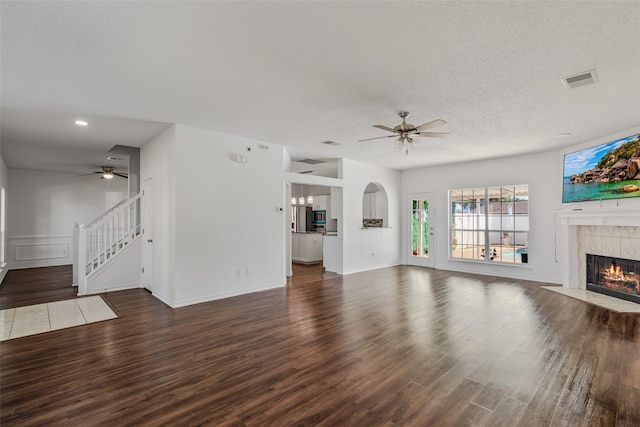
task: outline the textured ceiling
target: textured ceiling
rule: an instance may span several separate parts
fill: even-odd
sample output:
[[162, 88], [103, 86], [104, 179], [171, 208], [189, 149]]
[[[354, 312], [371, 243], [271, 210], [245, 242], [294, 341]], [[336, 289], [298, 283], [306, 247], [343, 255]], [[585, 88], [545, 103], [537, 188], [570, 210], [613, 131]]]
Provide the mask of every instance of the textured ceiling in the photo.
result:
[[[105, 2], [47, 2], [1, 2], [1, 132], [3, 157], [9, 167], [61, 170], [90, 161], [116, 144], [139, 146], [174, 122], [281, 144], [295, 157], [348, 158], [401, 170], [430, 165], [453, 163], [561, 148], [640, 125], [640, 2]], [[410, 122], [417, 125], [439, 118], [449, 123], [431, 130], [451, 132], [448, 137], [423, 139], [406, 155], [393, 148], [393, 138], [362, 142], [357, 140], [387, 135], [372, 124], [397, 125], [399, 110], [411, 111]], [[595, 68], [599, 83], [569, 90], [561, 78]], [[76, 117], [86, 117], [93, 125], [80, 130], [71, 126]], [[558, 138], [559, 133], [571, 133], [570, 137]], [[321, 144], [328, 139], [341, 145]]]

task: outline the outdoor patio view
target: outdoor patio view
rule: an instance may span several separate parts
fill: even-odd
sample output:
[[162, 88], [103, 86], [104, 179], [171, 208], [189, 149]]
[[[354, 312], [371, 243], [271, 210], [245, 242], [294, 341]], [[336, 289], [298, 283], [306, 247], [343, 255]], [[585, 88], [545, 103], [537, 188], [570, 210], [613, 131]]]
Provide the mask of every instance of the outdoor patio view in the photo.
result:
[[429, 257], [429, 201], [426, 199], [412, 199], [412, 255], [420, 257]]
[[505, 186], [484, 188], [457, 189], [449, 192], [450, 206], [451, 258], [459, 259], [516, 264], [529, 263], [528, 243], [529, 217], [528, 185]]

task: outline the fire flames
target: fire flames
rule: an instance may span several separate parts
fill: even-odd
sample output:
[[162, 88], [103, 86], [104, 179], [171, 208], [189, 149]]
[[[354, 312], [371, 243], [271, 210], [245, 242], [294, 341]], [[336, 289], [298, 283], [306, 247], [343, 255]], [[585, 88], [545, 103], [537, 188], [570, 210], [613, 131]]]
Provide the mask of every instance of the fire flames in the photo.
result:
[[620, 267], [621, 266], [616, 266], [613, 264], [612, 263], [609, 269], [609, 274], [616, 277], [620, 277], [623, 278], [624, 276]]
[[612, 263], [608, 269], [604, 269], [605, 271], [600, 284], [603, 286], [624, 291], [628, 293], [640, 294], [640, 279], [632, 272], [627, 275], [618, 264]]

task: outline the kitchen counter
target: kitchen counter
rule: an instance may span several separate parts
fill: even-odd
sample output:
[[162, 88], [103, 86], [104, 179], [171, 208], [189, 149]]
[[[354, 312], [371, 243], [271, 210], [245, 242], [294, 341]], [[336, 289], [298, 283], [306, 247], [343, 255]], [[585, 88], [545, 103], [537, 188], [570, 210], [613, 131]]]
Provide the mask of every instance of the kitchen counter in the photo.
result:
[[322, 261], [323, 257], [323, 234], [316, 232], [292, 232], [291, 250], [292, 260], [297, 262], [310, 263]]
[[335, 231], [319, 232], [311, 231], [307, 231], [305, 232], [292, 232], [292, 234], [299, 234], [303, 235], [308, 234], [322, 235], [327, 236], [337, 236], [339, 232]]

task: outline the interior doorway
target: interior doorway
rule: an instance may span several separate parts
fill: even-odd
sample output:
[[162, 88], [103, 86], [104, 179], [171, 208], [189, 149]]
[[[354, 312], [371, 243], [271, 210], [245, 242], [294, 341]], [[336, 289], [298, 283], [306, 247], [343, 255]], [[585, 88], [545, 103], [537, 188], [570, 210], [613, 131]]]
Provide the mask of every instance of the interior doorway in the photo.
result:
[[323, 267], [321, 263], [309, 264], [304, 264], [294, 263], [292, 267], [293, 271], [292, 276], [287, 278], [287, 286], [307, 285], [311, 285], [315, 283], [322, 283], [323, 280], [341, 277], [337, 273], [327, 272]]

